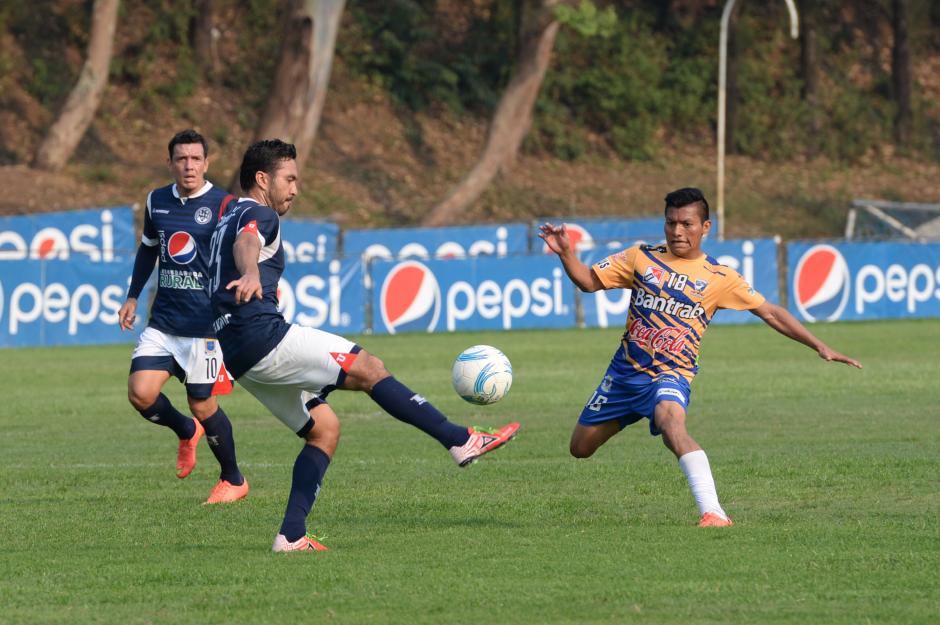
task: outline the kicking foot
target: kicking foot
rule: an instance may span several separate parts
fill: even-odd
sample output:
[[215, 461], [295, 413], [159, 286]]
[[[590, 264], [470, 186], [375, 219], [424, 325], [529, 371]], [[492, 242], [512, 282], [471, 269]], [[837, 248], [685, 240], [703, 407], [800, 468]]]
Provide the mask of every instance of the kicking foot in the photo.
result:
[[513, 422], [495, 430], [472, 427], [468, 428], [470, 437], [464, 445], [452, 447], [449, 450], [456, 463], [462, 468], [474, 462], [481, 456], [502, 446], [515, 436], [520, 426], [519, 422]]
[[712, 512], [707, 512], [702, 515], [697, 527], [728, 527], [734, 525], [731, 519]]
[[297, 551], [306, 551], [310, 550], [319, 551], [325, 551], [329, 549], [317, 540], [315, 536], [308, 534], [293, 542], [289, 542], [283, 534], [278, 534], [276, 537], [272, 547], [272, 551], [279, 553]]

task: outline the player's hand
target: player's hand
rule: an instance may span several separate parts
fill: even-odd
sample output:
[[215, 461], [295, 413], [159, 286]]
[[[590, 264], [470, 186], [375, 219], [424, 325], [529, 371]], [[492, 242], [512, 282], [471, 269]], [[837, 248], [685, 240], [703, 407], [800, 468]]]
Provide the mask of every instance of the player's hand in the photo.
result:
[[260, 300], [263, 298], [263, 290], [259, 280], [255, 275], [243, 275], [240, 279], [229, 282], [226, 286], [226, 290], [230, 290], [235, 287], [235, 298], [236, 304], [241, 304], [249, 302], [252, 298]]
[[128, 298], [120, 308], [118, 314], [118, 323], [122, 331], [133, 329], [136, 317], [137, 299], [135, 298]]
[[557, 226], [548, 222], [539, 227], [539, 231], [538, 236], [545, 241], [551, 251], [556, 254], [561, 255], [571, 250], [569, 237], [565, 225]]
[[820, 357], [828, 362], [840, 362], [859, 369], [863, 368], [862, 364], [856, 360], [833, 350], [825, 345], [819, 348], [818, 353]]

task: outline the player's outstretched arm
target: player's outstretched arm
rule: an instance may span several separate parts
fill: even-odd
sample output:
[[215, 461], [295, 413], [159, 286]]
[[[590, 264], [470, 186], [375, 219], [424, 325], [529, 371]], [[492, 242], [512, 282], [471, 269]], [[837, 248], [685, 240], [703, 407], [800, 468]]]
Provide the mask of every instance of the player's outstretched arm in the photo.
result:
[[263, 296], [263, 290], [260, 280], [260, 275], [258, 264], [261, 248], [261, 243], [256, 233], [247, 230], [240, 233], [233, 244], [233, 256], [236, 267], [241, 275], [239, 279], [230, 282], [224, 287], [228, 290], [235, 288], [235, 298], [236, 304], [246, 303], [253, 298], [261, 300]]
[[568, 276], [579, 289], [584, 292], [594, 292], [605, 288], [593, 270], [581, 261], [572, 247], [564, 224], [557, 226], [548, 222], [540, 226], [538, 236], [545, 241], [550, 250], [558, 255]]
[[863, 365], [858, 361], [832, 349], [814, 335], [785, 309], [766, 301], [750, 311], [780, 333], [794, 340], [804, 344], [815, 350], [821, 358], [827, 361], [841, 362], [854, 367], [861, 369]]

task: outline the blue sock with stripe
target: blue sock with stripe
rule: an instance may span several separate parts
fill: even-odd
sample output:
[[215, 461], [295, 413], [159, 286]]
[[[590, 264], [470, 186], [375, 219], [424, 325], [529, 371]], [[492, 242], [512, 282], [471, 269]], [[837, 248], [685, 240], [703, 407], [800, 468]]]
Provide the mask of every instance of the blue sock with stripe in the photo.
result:
[[178, 411], [164, 394], [160, 393], [157, 399], [150, 407], [138, 411], [142, 416], [149, 421], [172, 429], [180, 439], [188, 439], [194, 436], [196, 429], [193, 418]]
[[374, 385], [370, 396], [381, 408], [395, 418], [416, 427], [436, 439], [446, 448], [464, 445], [469, 438], [468, 429], [451, 422], [428, 401], [422, 396], [414, 392], [390, 375]]

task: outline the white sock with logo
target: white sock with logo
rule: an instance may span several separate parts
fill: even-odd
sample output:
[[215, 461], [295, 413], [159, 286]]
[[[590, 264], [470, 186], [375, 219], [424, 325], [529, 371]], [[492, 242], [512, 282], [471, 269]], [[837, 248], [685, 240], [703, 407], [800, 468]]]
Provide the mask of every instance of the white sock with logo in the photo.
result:
[[683, 455], [679, 459], [679, 465], [686, 477], [691, 490], [701, 514], [712, 512], [728, 519], [719, 502], [709, 462], [704, 450], [697, 450]]

